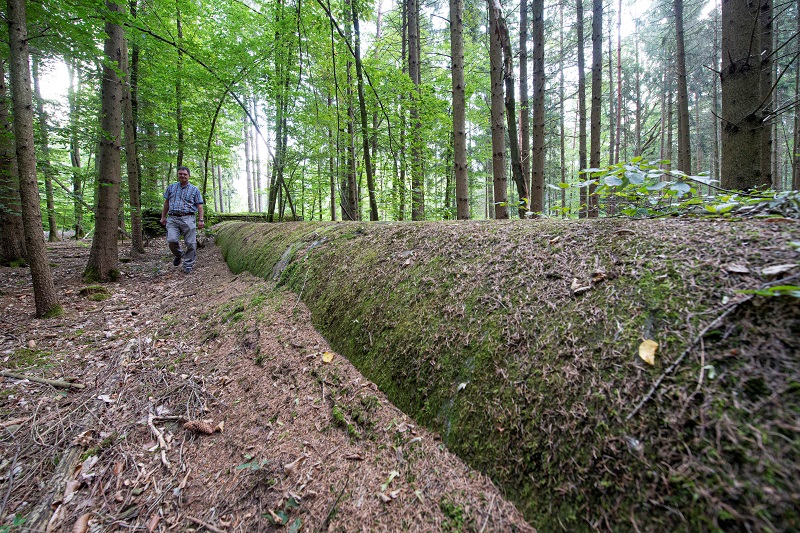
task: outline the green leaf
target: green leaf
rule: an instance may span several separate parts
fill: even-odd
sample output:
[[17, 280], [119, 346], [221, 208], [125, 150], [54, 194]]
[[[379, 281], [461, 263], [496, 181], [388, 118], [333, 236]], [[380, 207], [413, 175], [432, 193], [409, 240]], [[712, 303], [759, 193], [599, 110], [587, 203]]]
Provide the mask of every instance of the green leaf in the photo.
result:
[[619, 186], [623, 184], [623, 180], [617, 176], [616, 175], [612, 175], [604, 178], [604, 181], [606, 185], [611, 186]]
[[301, 530], [300, 529], [302, 525], [302, 521], [298, 516], [286, 530], [290, 533], [296, 533]]
[[670, 185], [670, 182], [659, 182], [655, 184], [647, 187], [645, 188], [649, 191], [657, 191], [662, 189]]

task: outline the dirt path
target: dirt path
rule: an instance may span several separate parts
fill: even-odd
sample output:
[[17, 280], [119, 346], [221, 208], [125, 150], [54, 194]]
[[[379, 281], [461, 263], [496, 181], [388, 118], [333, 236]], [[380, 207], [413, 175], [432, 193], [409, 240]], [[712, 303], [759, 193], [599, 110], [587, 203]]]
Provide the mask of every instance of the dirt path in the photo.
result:
[[[79, 280], [90, 248], [73, 242], [50, 244], [49, 251], [56, 285], [66, 312], [61, 318], [33, 320], [33, 301], [28, 269], [0, 268], [0, 369], [37, 377], [73, 380], [86, 388], [69, 390], [11, 377], [0, 377], [0, 529], [29, 530], [32, 509], [53, 495], [53, 531], [205, 530], [214, 531], [532, 531], [489, 480], [446, 451], [437, 436], [417, 426], [393, 406], [313, 329], [307, 309], [293, 294], [250, 275], [231, 275], [213, 244], [199, 251], [197, 270], [188, 276], [173, 267], [163, 239], [152, 241], [144, 256], [121, 264], [122, 280], [106, 286], [111, 298], [102, 300]], [[53, 473], [64, 467], [70, 450], [79, 450], [77, 466], [66, 471], [65, 485], [53, 492]]]

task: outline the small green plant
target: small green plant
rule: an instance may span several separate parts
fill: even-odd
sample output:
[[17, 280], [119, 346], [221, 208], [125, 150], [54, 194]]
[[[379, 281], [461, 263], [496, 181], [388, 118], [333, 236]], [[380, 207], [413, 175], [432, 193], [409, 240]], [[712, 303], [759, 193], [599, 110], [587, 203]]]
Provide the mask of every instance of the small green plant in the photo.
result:
[[92, 301], [103, 301], [109, 299], [111, 295], [110, 291], [106, 288], [100, 285], [89, 285], [80, 289], [79, 294], [83, 296]]
[[15, 514], [10, 525], [0, 526], [0, 533], [7, 533], [11, 532], [13, 528], [21, 528], [24, 524], [28, 518]]

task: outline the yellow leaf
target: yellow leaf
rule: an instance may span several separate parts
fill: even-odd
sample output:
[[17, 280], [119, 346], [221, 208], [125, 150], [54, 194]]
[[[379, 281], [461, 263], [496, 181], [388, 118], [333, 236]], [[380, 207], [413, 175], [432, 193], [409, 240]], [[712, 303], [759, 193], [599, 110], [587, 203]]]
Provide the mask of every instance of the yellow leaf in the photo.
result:
[[657, 342], [648, 339], [642, 342], [639, 347], [639, 357], [652, 366], [655, 364], [655, 354], [659, 346]]
[[322, 359], [324, 363], [330, 363], [333, 359], [335, 354], [332, 352], [327, 351], [322, 354]]

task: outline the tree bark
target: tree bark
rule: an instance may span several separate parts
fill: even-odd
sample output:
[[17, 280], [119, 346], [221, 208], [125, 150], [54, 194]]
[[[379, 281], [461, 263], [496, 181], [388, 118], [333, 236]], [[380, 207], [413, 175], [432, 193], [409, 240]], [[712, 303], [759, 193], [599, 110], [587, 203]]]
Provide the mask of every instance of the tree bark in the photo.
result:
[[126, 83], [122, 84], [122, 99], [125, 145], [125, 154], [129, 196], [131, 229], [131, 250], [132, 254], [144, 253], [144, 246], [142, 228], [140, 179], [138, 157], [137, 137], [136, 133], [137, 129], [133, 103], [135, 90], [133, 83], [136, 78], [134, 65], [129, 62], [127, 42], [123, 37], [122, 44], [120, 70], [127, 75]]
[[[532, 189], [531, 163], [530, 159], [531, 155], [531, 112], [529, 100], [528, 57], [527, 43], [528, 39], [528, 13], [529, 5], [527, 0], [522, 0], [520, 4], [519, 43], [519, 70], [520, 74], [519, 87], [520, 102], [519, 119], [520, 156], [522, 167], [522, 172], [526, 185], [526, 190], [530, 193]], [[531, 199], [529, 194], [526, 204], [530, 211]]]
[[674, 0], [673, 4], [676, 30], [676, 53], [678, 124], [678, 169], [688, 174], [692, 174], [689, 116], [689, 104], [686, 74], [686, 60], [684, 40], [683, 7], [683, 0]]
[[544, 23], [544, 0], [533, 0], [531, 4], [532, 12], [532, 40], [533, 64], [532, 68], [533, 82], [533, 126], [532, 131], [533, 139], [531, 157], [531, 194], [530, 210], [535, 213], [544, 213], [545, 167], [545, 48]]
[[760, 68], [759, 47], [752, 44], [758, 41], [758, 18], [757, 5], [747, 0], [726, 0], [722, 5], [722, 62], [720, 75], [722, 99], [721, 117], [722, 121], [722, 167], [721, 186], [726, 189], [744, 190], [770, 185], [761, 174], [760, 161], [760, 136], [762, 125], [762, 116], [760, 104]]
[[[106, 59], [103, 65], [103, 75], [101, 87], [102, 100], [101, 125], [98, 159], [98, 176], [97, 207], [95, 232], [84, 277], [88, 280], [110, 281], [117, 278], [118, 250], [117, 238], [118, 228], [119, 195], [121, 176], [122, 84], [115, 67], [123, 64], [122, 52], [124, 35], [121, 26], [112, 22], [110, 16], [105, 25], [106, 36], [104, 47]], [[120, 12], [119, 6], [107, 0], [106, 7], [110, 13]]]
[[775, 189], [779, 188], [773, 182], [772, 159], [773, 145], [772, 126], [774, 122], [772, 115], [773, 85], [773, 48], [772, 44], [773, 36], [773, 0], [759, 0], [760, 52], [760, 100], [763, 106], [762, 115], [762, 126], [760, 132], [760, 152], [761, 176], [763, 181]]
[[36, 156], [34, 147], [33, 115], [27, 22], [24, 0], [7, 0], [6, 20], [8, 25], [10, 53], [10, 72], [13, 106], [14, 133], [19, 175], [20, 198], [27, 259], [31, 271], [36, 313], [37, 318], [60, 314], [61, 310], [55, 290], [45, 247], [36, 172]]
[[19, 174], [14, 146], [13, 126], [10, 120], [8, 89], [5, 79], [5, 60], [0, 57], [0, 265], [6, 265], [24, 262], [26, 254], [23, 223], [20, 199]]
[[[597, 169], [600, 165], [601, 119], [602, 108], [601, 104], [602, 92], [602, 54], [603, 36], [602, 29], [603, 7], [602, 0], [593, 0], [592, 41], [593, 48], [592, 61], [591, 129], [590, 166]], [[593, 218], [599, 217], [599, 203], [595, 192], [596, 184], [589, 186], [588, 197], [588, 217]]]
[[[587, 168], [587, 143], [586, 120], [586, 81], [585, 77], [584, 30], [584, 17], [583, 0], [576, 0], [576, 12], [577, 20], [576, 24], [577, 42], [578, 92], [578, 121], [579, 131], [578, 135], [579, 151], [579, 158], [578, 163], [580, 172]], [[588, 216], [588, 187], [581, 187], [579, 197], [579, 218], [584, 218]]]
[[490, 77], [491, 81], [491, 126], [492, 148], [492, 160], [495, 219], [509, 219], [507, 201], [507, 180], [505, 154], [504, 102], [503, 93], [503, 74], [502, 45], [497, 17], [498, 13], [493, 4], [495, 0], [489, 0]]
[[[800, 106], [796, 106], [794, 118], [794, 133], [793, 150], [792, 165], [793, 169], [792, 180], [792, 190], [800, 190]], [[800, 101], [800, 67], [795, 67], [795, 102]], [[798, 2], [796, 18], [797, 20], [797, 33], [800, 34], [800, 2]], [[800, 39], [796, 39], [796, 53], [800, 58]]]
[[350, 1], [352, 19], [354, 31], [354, 49], [358, 96], [361, 125], [362, 146], [364, 166], [367, 180], [368, 195], [370, 208], [370, 221], [378, 221], [378, 210], [377, 206], [375, 185], [370, 150], [368, 119], [364, 90], [364, 79], [360, 44], [361, 40], [358, 14], [355, 1]]
[[75, 86], [80, 83], [80, 74], [77, 68], [68, 62], [67, 66], [69, 78], [69, 85], [67, 94], [69, 109], [69, 147], [72, 175], [72, 186], [74, 221], [75, 240], [85, 237], [85, 231], [83, 223], [83, 179], [81, 167], [80, 145], [78, 134], [79, 127], [78, 122], [78, 107]]
[[254, 212], [255, 210], [254, 192], [252, 174], [251, 141], [251, 131], [247, 113], [243, 114], [243, 122], [242, 129], [244, 141], [245, 173], [247, 189], [247, 198], [248, 212]]
[[420, 37], [419, 4], [418, 0], [407, 0], [408, 6], [408, 35], [409, 73], [414, 89], [411, 96], [411, 188], [412, 220], [425, 220], [424, 197], [423, 149], [422, 128], [420, 117], [421, 94], [420, 89], [421, 80], [420, 61]]
[[59, 241], [53, 189], [53, 171], [50, 159], [49, 140], [48, 117], [44, 107], [44, 101], [41, 95], [39, 80], [39, 72], [40, 60], [38, 55], [34, 54], [32, 59], [34, 100], [36, 108], [36, 116], [39, 126], [39, 160], [45, 184], [46, 206], [48, 225], [48, 242], [55, 242]]
[[463, 0], [450, 0], [450, 25], [451, 47], [452, 83], [453, 133], [453, 160], [456, 188], [456, 213], [459, 220], [470, 219], [469, 192], [468, 188], [466, 119], [464, 62], [463, 39]]
[[[184, 132], [182, 110], [183, 112], [182, 89], [183, 63], [183, 52], [181, 47], [177, 47], [177, 59], [175, 88], [176, 100], [176, 118], [177, 140], [177, 166], [183, 166], [184, 148]], [[183, 34], [182, 29], [182, 20], [179, 0], [176, 0], [176, 26], [178, 43], [182, 45]]]

